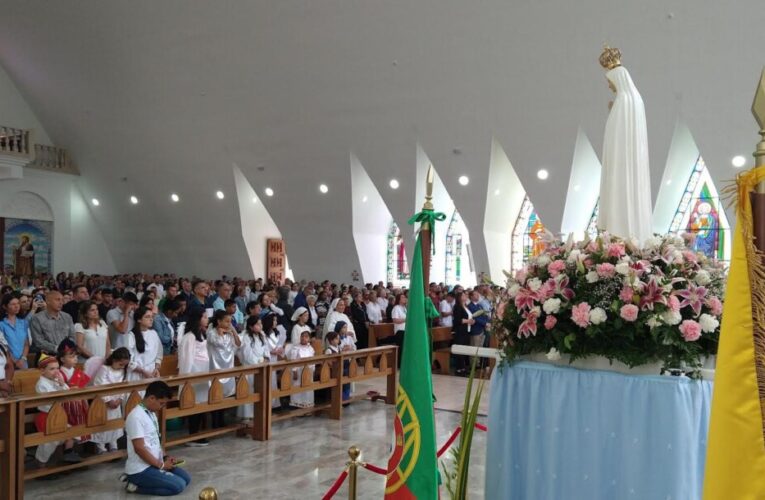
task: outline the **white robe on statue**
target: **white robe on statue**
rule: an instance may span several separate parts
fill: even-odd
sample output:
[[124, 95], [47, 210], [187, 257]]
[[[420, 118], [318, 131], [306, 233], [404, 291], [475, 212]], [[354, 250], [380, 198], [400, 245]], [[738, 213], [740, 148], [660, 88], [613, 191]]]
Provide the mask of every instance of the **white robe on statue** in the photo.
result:
[[606, 76], [616, 89], [616, 95], [606, 124], [603, 150], [598, 223], [598, 228], [621, 238], [636, 238], [642, 244], [653, 235], [651, 219], [652, 215], [652, 205], [646, 119], [644, 103], [627, 70], [620, 66], [607, 72]]

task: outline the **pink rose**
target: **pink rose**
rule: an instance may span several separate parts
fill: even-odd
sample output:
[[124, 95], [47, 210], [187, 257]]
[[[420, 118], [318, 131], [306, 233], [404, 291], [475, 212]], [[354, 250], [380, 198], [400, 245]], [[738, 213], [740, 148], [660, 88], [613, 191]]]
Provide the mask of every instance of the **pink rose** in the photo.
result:
[[713, 315], [718, 316], [722, 315], [723, 307], [722, 303], [720, 299], [714, 296], [710, 296], [712, 297], [707, 298], [706, 303], [707, 307], [709, 307]]
[[638, 315], [639, 309], [636, 305], [632, 304], [625, 304], [620, 310], [620, 315], [622, 319], [629, 322], [633, 322], [637, 319]]
[[552, 315], [548, 315], [545, 320], [544, 325], [545, 329], [550, 330], [554, 328], [554, 327], [557, 323], [557, 319], [556, 317]]
[[586, 250], [589, 252], [597, 252], [599, 248], [598, 242], [595, 240], [593, 240], [587, 245]]
[[591, 268], [593, 264], [593, 262], [590, 258], [586, 258], [583, 263], [586, 268]]
[[566, 269], [566, 263], [562, 260], [557, 260], [550, 263], [547, 268], [548, 271], [553, 278], [557, 276]]
[[673, 312], [679, 312], [681, 307], [680, 306], [680, 302], [678, 298], [674, 295], [670, 295], [669, 299], [668, 300], [668, 308]]
[[613, 277], [615, 274], [615, 265], [608, 263], [597, 264], [596, 269], [597, 273], [600, 277], [607, 278]]
[[631, 287], [627, 286], [625, 286], [621, 291], [619, 295], [620, 300], [621, 300], [626, 303], [630, 303], [633, 301], [634, 291]]
[[680, 325], [679, 329], [684, 339], [688, 342], [695, 341], [699, 339], [701, 335], [701, 327], [699, 323], [695, 321], [691, 320], [684, 320]]
[[607, 253], [606, 251], [608, 257], [612, 257], [619, 258], [625, 254], [625, 247], [623, 243], [610, 243], [607, 248]]
[[578, 304], [572, 308], [572, 319], [575, 324], [582, 328], [586, 328], [590, 324], [589, 315], [591, 308], [589, 304], [583, 302]]

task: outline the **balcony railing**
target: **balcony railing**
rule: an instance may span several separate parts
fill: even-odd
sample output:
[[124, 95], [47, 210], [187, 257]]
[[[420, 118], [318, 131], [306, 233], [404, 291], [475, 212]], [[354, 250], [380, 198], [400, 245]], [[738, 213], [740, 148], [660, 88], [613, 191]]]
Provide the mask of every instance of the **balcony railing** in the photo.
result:
[[66, 150], [58, 147], [36, 144], [34, 146], [34, 160], [27, 166], [39, 169], [58, 172], [75, 174], [79, 175], [79, 171]]
[[29, 158], [31, 149], [30, 144], [30, 131], [6, 126], [0, 126], [0, 154], [4, 154]]

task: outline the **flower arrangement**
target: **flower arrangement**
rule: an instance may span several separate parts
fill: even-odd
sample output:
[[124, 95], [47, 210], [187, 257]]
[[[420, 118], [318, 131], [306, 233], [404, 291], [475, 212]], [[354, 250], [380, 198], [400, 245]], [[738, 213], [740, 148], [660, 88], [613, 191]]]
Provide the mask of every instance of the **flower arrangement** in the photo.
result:
[[561, 354], [569, 354], [571, 361], [589, 356], [600, 356], [619, 361], [631, 367], [662, 361], [665, 369], [681, 369], [696, 377], [705, 357], [716, 354], [725, 281], [725, 267], [719, 262], [689, 249], [690, 237], [669, 236], [650, 238], [642, 249], [633, 242], [602, 233], [596, 238], [575, 243], [571, 238], [566, 242], [557, 241], [549, 234], [545, 236], [545, 250], [513, 275], [508, 275], [507, 289], [499, 301], [495, 332], [505, 361], [511, 361], [524, 354], [545, 353], [550, 360], [560, 359]]

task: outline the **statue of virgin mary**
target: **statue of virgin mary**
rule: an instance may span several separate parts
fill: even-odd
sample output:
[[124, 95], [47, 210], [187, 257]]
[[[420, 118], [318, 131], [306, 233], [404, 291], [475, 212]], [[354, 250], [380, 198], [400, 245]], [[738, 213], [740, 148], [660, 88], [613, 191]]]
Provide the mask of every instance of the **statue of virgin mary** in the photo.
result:
[[606, 47], [600, 57], [600, 63], [607, 70], [606, 77], [615, 96], [606, 124], [603, 148], [598, 228], [623, 238], [634, 238], [643, 244], [652, 234], [652, 205], [646, 119], [644, 103], [627, 70], [620, 64], [621, 52], [617, 49]]

